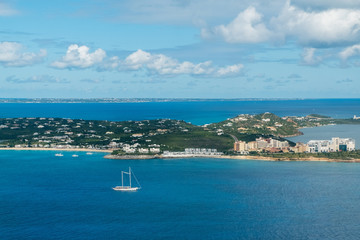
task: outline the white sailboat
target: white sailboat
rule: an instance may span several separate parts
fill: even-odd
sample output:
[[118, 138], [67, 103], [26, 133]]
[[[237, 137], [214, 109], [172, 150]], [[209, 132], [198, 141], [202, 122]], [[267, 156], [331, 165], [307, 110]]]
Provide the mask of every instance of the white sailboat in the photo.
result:
[[[122, 185], [121, 186], [117, 186], [113, 188], [113, 190], [118, 191], [138, 191], [136, 190], [141, 189], [141, 187], [136, 177], [131, 170], [130, 166], [129, 168], [129, 172], [127, 172], [121, 171], [122, 183]], [[124, 174], [127, 174], [129, 177], [129, 185], [127, 186], [124, 185]], [[132, 187], [131, 182], [132, 174], [138, 185], [138, 187]]]

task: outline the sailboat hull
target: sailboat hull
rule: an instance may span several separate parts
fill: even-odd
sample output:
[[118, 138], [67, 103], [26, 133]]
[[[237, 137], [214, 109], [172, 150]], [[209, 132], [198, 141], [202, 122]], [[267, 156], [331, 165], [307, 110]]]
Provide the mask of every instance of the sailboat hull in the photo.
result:
[[[112, 189], [116, 191], [128, 191], [126, 192], [132, 191], [136, 191], [141, 188], [141, 187], [138, 181], [135, 176], [134, 174], [134, 177], [139, 186], [140, 187], [132, 187], [131, 184], [131, 180], [132, 172], [130, 166], [129, 168], [129, 172], [126, 172], [122, 171], [121, 174], [122, 183], [121, 186], [117, 186], [113, 188]], [[125, 174], [129, 175], [129, 185], [127, 186], [125, 185], [124, 187], [124, 179], [123, 175]]]
[[138, 187], [136, 187], [122, 186], [117, 186], [113, 188], [113, 190], [118, 191], [136, 191], [140, 188]]

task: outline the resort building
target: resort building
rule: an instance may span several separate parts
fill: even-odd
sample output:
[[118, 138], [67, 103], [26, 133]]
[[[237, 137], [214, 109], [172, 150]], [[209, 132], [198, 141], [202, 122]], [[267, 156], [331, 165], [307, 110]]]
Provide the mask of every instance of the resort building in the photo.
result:
[[350, 138], [344, 138], [334, 137], [330, 140], [311, 140], [306, 144], [298, 142], [295, 147], [290, 147], [288, 141], [280, 141], [275, 139], [269, 138], [257, 138], [256, 141], [247, 142], [243, 141], [238, 141], [234, 143], [234, 151], [243, 154], [247, 154], [251, 151], [256, 151], [260, 152], [262, 151], [275, 153], [276, 152], [289, 152], [300, 153], [307, 152], [311, 153], [324, 152], [355, 151], [355, 140]]
[[214, 156], [223, 155], [223, 153], [222, 152], [218, 152], [217, 149], [201, 148], [187, 148], [182, 152], [176, 152], [164, 151], [163, 156], [168, 157], [182, 156], [186, 157], [209, 156]]
[[256, 141], [252, 141], [247, 143], [243, 141], [238, 141], [234, 143], [234, 151], [244, 154], [246, 154], [250, 151], [265, 151], [274, 152], [286, 150], [289, 146], [289, 143], [286, 141], [280, 141], [275, 139], [269, 138], [257, 138]]
[[307, 143], [307, 149], [306, 151], [311, 153], [320, 152], [328, 152], [349, 151], [354, 151], [355, 149], [355, 140], [350, 138], [341, 138], [335, 137], [330, 140], [312, 140]]
[[307, 146], [308, 148], [307, 144], [306, 144], [300, 142], [296, 143], [296, 146], [292, 147], [290, 147], [290, 150], [295, 153], [303, 153], [307, 151]]

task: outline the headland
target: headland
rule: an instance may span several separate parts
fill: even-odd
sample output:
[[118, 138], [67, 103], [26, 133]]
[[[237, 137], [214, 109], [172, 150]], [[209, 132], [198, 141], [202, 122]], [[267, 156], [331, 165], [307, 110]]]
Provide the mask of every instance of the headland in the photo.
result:
[[258, 153], [250, 152], [245, 155], [238, 154], [234, 149], [234, 142], [242, 141], [248, 143], [260, 139], [272, 139], [272, 141], [294, 147], [295, 144], [284, 137], [302, 135], [301, 128], [338, 124], [360, 124], [360, 119], [336, 119], [315, 114], [304, 116], [290, 116], [280, 117], [271, 113], [265, 113], [256, 115], [244, 114], [215, 123], [198, 126], [181, 120], [165, 119], [134, 121], [107, 121], [57, 118], [0, 118], [0, 150], [33, 150], [56, 151], [82, 151], [111, 153], [106, 158], [128, 159], [175, 158], [195, 157], [218, 158], [251, 159], [291, 161], [305, 160], [310, 161], [358, 161], [360, 154], [356, 151], [351, 155], [340, 153], [331, 155], [297, 155], [291, 151], [272, 153]]

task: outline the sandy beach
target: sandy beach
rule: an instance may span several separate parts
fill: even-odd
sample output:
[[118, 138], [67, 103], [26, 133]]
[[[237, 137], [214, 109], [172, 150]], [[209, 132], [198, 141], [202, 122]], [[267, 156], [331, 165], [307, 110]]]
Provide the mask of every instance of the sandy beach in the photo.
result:
[[29, 151], [70, 151], [87, 152], [99, 152], [110, 153], [114, 150], [105, 150], [93, 149], [75, 148], [68, 148], [64, 149], [60, 148], [0, 148], [0, 150], [12, 150]]
[[[307, 158], [277, 158], [258, 156], [245, 156], [247, 155], [239, 156], [235, 156], [213, 155], [208, 155], [204, 156], [195, 156], [190, 158], [208, 158], [229, 159], [246, 160], [269, 161], [300, 161], [323, 162], [338, 162], [359, 163], [360, 159], [343, 160], [339, 159], [317, 158], [313, 157]], [[65, 149], [53, 148], [0, 148], [0, 150], [32, 151], [56, 151], [60, 152], [62, 151], [85, 152], [95, 152], [110, 153], [113, 151], [112, 149], [108, 150], [91, 149], [77, 148], [69, 148]], [[104, 156], [104, 158], [111, 159], [135, 160], [154, 159], [156, 158], [161, 159], [168, 159], [189, 158], [188, 156], [173, 156], [173, 157], [158, 155], [126, 155], [120, 156], [108, 154]]]
[[350, 162], [348, 163], [360, 162], [360, 159], [343, 160], [339, 159], [319, 158], [312, 157], [306, 158], [274, 158], [270, 157], [254, 156], [220, 156], [216, 158], [232, 159], [247, 160], [252, 160], [271, 161], [302, 161], [321, 162]]
[[294, 159], [288, 158], [277, 158], [258, 156], [223, 156], [225, 155], [218, 156], [214, 155], [198, 156], [188, 157], [190, 156], [171, 156], [173, 157], [158, 155], [123, 155], [121, 156], [111, 155], [110, 154], [105, 156], [105, 158], [110, 159], [136, 160], [153, 159], [157, 158], [160, 159], [168, 159], [191, 158], [206, 158], [229, 159], [246, 160], [265, 161], [299, 161], [322, 162], [347, 162], [349, 163], [360, 162], [360, 159], [344, 160], [339, 159], [317, 158], [313, 157], [307, 158], [298, 158]]

